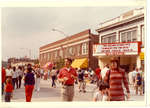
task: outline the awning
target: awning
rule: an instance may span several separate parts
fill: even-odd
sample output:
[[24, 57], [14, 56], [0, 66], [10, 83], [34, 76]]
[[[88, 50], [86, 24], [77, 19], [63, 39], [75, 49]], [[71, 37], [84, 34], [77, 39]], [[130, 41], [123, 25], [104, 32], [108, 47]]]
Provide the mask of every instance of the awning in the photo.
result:
[[74, 68], [87, 68], [88, 66], [88, 59], [86, 58], [82, 58], [84, 59], [76, 59], [72, 62], [71, 66]]
[[143, 60], [144, 60], [144, 52], [141, 52], [140, 55], [140, 59]]

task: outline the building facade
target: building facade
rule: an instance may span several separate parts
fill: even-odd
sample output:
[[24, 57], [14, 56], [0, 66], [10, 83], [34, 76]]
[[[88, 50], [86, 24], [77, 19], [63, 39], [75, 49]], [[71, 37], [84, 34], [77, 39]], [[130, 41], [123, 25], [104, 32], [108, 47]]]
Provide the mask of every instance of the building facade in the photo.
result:
[[95, 57], [93, 57], [93, 45], [99, 43], [99, 39], [98, 35], [96, 35], [92, 34], [90, 29], [84, 31], [73, 35], [57, 41], [44, 46], [40, 47], [40, 51], [39, 60], [41, 66], [44, 66], [47, 62], [51, 62], [55, 63], [58, 59], [68, 58], [68, 57], [74, 60], [76, 59], [80, 59], [87, 58], [88, 60], [88, 67], [92, 67], [90, 68], [94, 69], [96, 68], [98, 63], [98, 59]]
[[126, 69], [126, 71], [132, 71], [134, 67], [143, 68], [144, 71], [144, 48], [145, 35], [144, 17], [144, 9], [142, 8], [138, 8], [140, 9], [135, 9], [127, 12], [115, 18], [102, 23], [100, 25], [99, 29], [95, 30], [99, 33], [99, 44], [94, 46], [95, 47], [94, 51], [94, 55], [98, 57], [100, 67], [103, 68], [105, 64], [109, 64], [110, 62], [111, 57], [116, 56], [119, 60], [121, 68], [122, 67]]
[[38, 60], [36, 59], [32, 59], [24, 57], [22, 58], [9, 58], [7, 64], [11, 65], [12, 67], [15, 66], [24, 66], [28, 64], [30, 64], [34, 65], [36, 62], [38, 65]]

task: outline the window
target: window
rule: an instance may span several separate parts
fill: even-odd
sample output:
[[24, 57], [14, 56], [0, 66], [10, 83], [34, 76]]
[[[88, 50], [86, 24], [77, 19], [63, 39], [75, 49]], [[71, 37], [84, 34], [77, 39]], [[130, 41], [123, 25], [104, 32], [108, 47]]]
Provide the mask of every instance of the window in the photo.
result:
[[54, 53], [54, 58], [57, 58], [58, 55], [56, 50]]
[[88, 48], [87, 43], [83, 43], [82, 46], [82, 53], [83, 55], [88, 53]]
[[77, 48], [77, 56], [81, 55], [80, 54], [80, 45], [78, 45]]
[[64, 49], [64, 57], [67, 58], [68, 56], [68, 48]]
[[63, 57], [63, 50], [61, 49], [59, 53], [60, 57]]
[[74, 49], [75, 48], [71, 47], [69, 49], [69, 55], [74, 55]]
[[142, 27], [142, 44], [144, 47], [145, 39], [145, 29], [143, 25]]
[[121, 42], [132, 42], [137, 41], [136, 30], [129, 30], [131, 31], [122, 32], [121, 35]]
[[116, 41], [116, 35], [111, 35], [113, 36], [103, 36], [102, 39], [102, 43], [115, 43]]

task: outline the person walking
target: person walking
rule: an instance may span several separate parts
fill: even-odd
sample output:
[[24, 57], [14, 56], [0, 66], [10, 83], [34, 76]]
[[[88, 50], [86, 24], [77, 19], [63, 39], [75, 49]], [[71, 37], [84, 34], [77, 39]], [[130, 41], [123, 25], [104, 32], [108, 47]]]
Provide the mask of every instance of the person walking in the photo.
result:
[[5, 102], [10, 102], [11, 100], [11, 98], [13, 90], [12, 79], [11, 78], [7, 78], [6, 82], [5, 91]]
[[125, 101], [125, 97], [124, 90], [122, 85], [123, 83], [125, 87], [127, 92], [127, 98], [128, 100], [130, 96], [130, 92], [127, 79], [125, 73], [125, 71], [119, 67], [119, 63], [117, 59], [115, 58], [114, 57], [111, 61], [111, 69], [109, 71], [108, 70], [104, 79], [105, 80], [103, 81], [109, 85], [109, 95], [110, 101]]
[[35, 76], [36, 74], [35, 81], [35, 91], [39, 92], [40, 90], [40, 82], [41, 78], [40, 67], [37, 65], [35, 69]]
[[103, 81], [104, 79], [104, 78], [106, 74], [106, 73], [109, 69], [109, 67], [107, 63], [103, 69], [102, 68], [101, 75]]
[[137, 96], [139, 91], [141, 96], [142, 94], [142, 77], [140, 73], [137, 73], [136, 77], [135, 78], [135, 85], [136, 91], [135, 89], [136, 92], [136, 94]]
[[34, 75], [32, 71], [32, 68], [30, 67], [27, 68], [27, 74], [26, 72], [24, 80], [25, 82], [25, 90], [26, 102], [31, 102], [32, 95], [35, 83], [35, 80]]
[[99, 83], [100, 83], [102, 79], [101, 78], [101, 70], [99, 66], [98, 66], [95, 71], [95, 75], [97, 87], [99, 87]]
[[1, 74], [2, 72], [2, 96], [4, 93], [4, 85], [6, 78], [6, 72], [4, 68], [2, 66]]
[[99, 90], [94, 94], [93, 101], [97, 102], [98, 101], [109, 101], [108, 90], [108, 84], [107, 84], [103, 82], [102, 81], [99, 85]]
[[50, 74], [52, 81], [52, 87], [56, 88], [55, 80], [56, 80], [57, 71], [55, 67], [52, 68], [54, 69], [52, 69]]
[[85, 87], [86, 89], [86, 82], [84, 80], [84, 70], [80, 69], [79, 69], [78, 73], [79, 87], [79, 92], [83, 92], [81, 91], [86, 92]]
[[21, 87], [21, 86], [23, 75], [24, 74], [23, 70], [21, 66], [19, 66], [17, 70], [18, 72], [18, 76], [19, 74], [18, 79], [19, 85], [18, 83], [20, 89]]
[[17, 89], [18, 87], [19, 89], [18, 85], [18, 72], [16, 71], [16, 67], [13, 67], [12, 80], [13, 85], [13, 89], [15, 89], [15, 84]]
[[12, 80], [12, 77], [13, 71], [10, 64], [9, 66], [8, 64], [6, 71], [6, 79], [9, 78]]
[[66, 58], [65, 61], [65, 67], [61, 69], [58, 75], [58, 79], [62, 84], [62, 100], [65, 101], [73, 101], [74, 93], [74, 84], [76, 77], [77, 79], [77, 74], [75, 69], [71, 67], [72, 60], [70, 58]]

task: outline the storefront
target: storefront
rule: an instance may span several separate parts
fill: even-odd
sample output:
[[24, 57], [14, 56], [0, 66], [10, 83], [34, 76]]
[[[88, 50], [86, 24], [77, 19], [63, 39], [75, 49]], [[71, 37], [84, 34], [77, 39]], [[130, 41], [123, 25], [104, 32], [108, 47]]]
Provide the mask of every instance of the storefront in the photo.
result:
[[84, 59], [75, 59], [71, 65], [73, 68], [87, 68], [88, 66], [88, 59], [86, 58], [82, 58]]
[[115, 56], [116, 57], [118, 58], [119, 62], [121, 67], [125, 69], [127, 72], [131, 71], [136, 67], [140, 68], [141, 66], [141, 61], [140, 57], [141, 47], [140, 49], [141, 42], [128, 42], [124, 43], [107, 43], [95, 44], [93, 49], [93, 56], [94, 56], [98, 57], [99, 61], [99, 65], [102, 70], [106, 64], [110, 64], [110, 62], [111, 58]]

